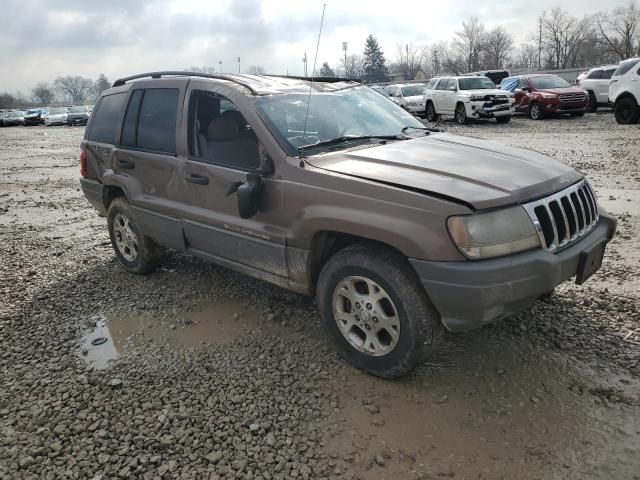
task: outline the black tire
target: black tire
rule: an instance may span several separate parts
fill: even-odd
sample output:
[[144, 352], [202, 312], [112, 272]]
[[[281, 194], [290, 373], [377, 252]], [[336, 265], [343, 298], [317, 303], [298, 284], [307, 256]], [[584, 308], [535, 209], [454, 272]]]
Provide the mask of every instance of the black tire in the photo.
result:
[[511, 116], [509, 115], [507, 116], [502, 116], [496, 117], [496, 122], [500, 124], [505, 124], [510, 122], [511, 118]]
[[615, 115], [616, 121], [620, 124], [633, 124], [637, 123], [640, 116], [640, 111], [637, 103], [633, 97], [627, 96], [616, 101], [615, 106]]
[[[151, 272], [158, 266], [162, 259], [163, 253], [163, 249], [159, 246], [151, 239], [141, 234], [136, 222], [135, 218], [132, 214], [128, 201], [123, 197], [117, 197], [111, 203], [108, 210], [107, 219], [109, 234], [112, 246], [117, 257], [125, 268], [131, 273], [140, 274], [145, 274]], [[124, 216], [128, 221], [137, 246], [137, 250], [134, 257], [129, 249], [129, 255], [134, 258], [125, 258], [126, 251], [122, 252], [118, 246], [118, 242], [117, 238], [119, 234], [115, 230], [116, 215], [120, 221]]]
[[596, 97], [593, 91], [588, 91], [588, 101], [587, 108], [589, 112], [593, 113], [597, 111], [598, 107], [598, 105]]
[[529, 117], [534, 120], [539, 120], [543, 118], [544, 114], [542, 108], [539, 103], [535, 102], [530, 105], [529, 110]]
[[[430, 301], [416, 274], [406, 259], [395, 251], [373, 244], [357, 244], [341, 250], [328, 260], [320, 274], [317, 287], [317, 302], [321, 320], [341, 355], [353, 366], [374, 375], [384, 378], [396, 378], [407, 374], [438, 348], [444, 329], [438, 313]], [[399, 334], [395, 346], [387, 353], [377, 356], [363, 352], [350, 343], [342, 332], [334, 315], [334, 296], [345, 280], [352, 276], [365, 277], [381, 287], [391, 300], [394, 314], [399, 324]], [[360, 332], [365, 333], [362, 324], [353, 324]], [[375, 337], [380, 341], [379, 334]]]
[[454, 118], [457, 124], [461, 125], [465, 125], [467, 122], [467, 118], [466, 109], [463, 103], [458, 103], [456, 106]]
[[436, 122], [437, 120], [437, 114], [433, 102], [429, 101], [428, 101], [426, 105], [425, 111], [425, 115], [428, 122]]

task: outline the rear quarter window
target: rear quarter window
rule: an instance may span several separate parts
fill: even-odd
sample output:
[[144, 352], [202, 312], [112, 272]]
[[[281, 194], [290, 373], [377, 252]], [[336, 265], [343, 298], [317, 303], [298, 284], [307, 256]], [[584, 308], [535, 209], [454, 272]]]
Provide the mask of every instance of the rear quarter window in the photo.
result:
[[112, 144], [116, 144], [116, 136], [119, 129], [119, 123], [120, 117], [126, 96], [125, 92], [104, 96], [101, 100], [93, 114], [90, 130], [88, 134], [88, 140], [103, 143]]
[[617, 69], [615, 71], [613, 75], [614, 76], [620, 76], [624, 75], [635, 66], [640, 62], [640, 59], [630, 59], [632, 60], [628, 60], [621, 62]]

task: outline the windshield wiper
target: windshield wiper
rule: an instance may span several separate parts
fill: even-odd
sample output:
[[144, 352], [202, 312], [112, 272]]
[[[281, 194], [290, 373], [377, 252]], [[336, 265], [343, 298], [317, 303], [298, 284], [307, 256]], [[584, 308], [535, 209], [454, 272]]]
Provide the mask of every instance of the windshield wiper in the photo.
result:
[[364, 136], [342, 136], [312, 144], [302, 146], [297, 149], [299, 151], [319, 147], [335, 145], [342, 143], [353, 141], [378, 140], [403, 140], [407, 138], [399, 135], [366, 135]]
[[438, 132], [441, 130], [437, 128], [423, 127], [410, 126], [406, 126], [401, 129], [401, 131], [404, 135], [409, 129], [421, 130], [425, 131], [426, 134], [429, 134], [431, 132]]

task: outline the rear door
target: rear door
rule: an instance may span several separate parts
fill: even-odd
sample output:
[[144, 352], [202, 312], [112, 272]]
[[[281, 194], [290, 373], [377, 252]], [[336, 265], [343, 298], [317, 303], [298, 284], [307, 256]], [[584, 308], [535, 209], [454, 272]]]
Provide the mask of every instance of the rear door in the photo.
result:
[[147, 234], [163, 245], [179, 249], [184, 249], [184, 240], [180, 218], [185, 207], [180, 190], [182, 187], [181, 174], [184, 168], [184, 159], [178, 158], [176, 144], [176, 131], [180, 128], [181, 120], [178, 114], [182, 109], [186, 79], [143, 82], [136, 82], [131, 89], [123, 120], [117, 157], [113, 161], [113, 170], [118, 177], [132, 206], [136, 219]]
[[449, 80], [448, 78], [443, 78], [438, 81], [438, 83], [435, 88], [433, 97], [437, 113], [440, 114], [444, 113], [443, 109], [444, 93], [446, 90]]
[[610, 68], [602, 71], [602, 74], [600, 79], [596, 81], [596, 91], [594, 92], [596, 96], [597, 102], [607, 104], [608, 102], [609, 87], [612, 75], [616, 68]]
[[[185, 107], [184, 118], [189, 120], [189, 128], [185, 129], [188, 139], [188, 159], [182, 176], [178, 181], [182, 182], [183, 201], [190, 207], [184, 210], [184, 229], [188, 250], [208, 256], [221, 263], [234, 267], [242, 266], [287, 278], [287, 268], [285, 255], [286, 229], [284, 223], [284, 204], [283, 181], [275, 175], [265, 176], [259, 211], [253, 218], [244, 219], [239, 216], [237, 198], [234, 189], [240, 183], [246, 181], [248, 172], [254, 172], [259, 166], [262, 158], [268, 155], [264, 147], [265, 142], [260, 139], [250, 124], [256, 121], [254, 107], [249, 104], [244, 94], [231, 87], [192, 79], [187, 93], [188, 103]], [[230, 129], [229, 119], [233, 119], [236, 126]]]
[[[455, 107], [457, 96], [457, 92], [458, 84], [457, 79], [450, 78], [446, 86], [446, 89], [441, 91], [440, 109], [442, 113], [449, 114], [453, 114]], [[457, 91], [453, 91], [450, 89], [455, 87]]]

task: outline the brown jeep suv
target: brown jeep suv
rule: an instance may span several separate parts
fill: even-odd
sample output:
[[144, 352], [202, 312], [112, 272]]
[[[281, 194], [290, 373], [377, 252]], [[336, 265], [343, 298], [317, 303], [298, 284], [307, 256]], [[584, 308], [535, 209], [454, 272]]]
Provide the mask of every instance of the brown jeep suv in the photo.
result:
[[403, 109], [364, 85], [340, 79], [239, 75], [209, 75], [184, 72], [159, 72], [120, 79], [100, 96], [81, 145], [81, 185], [87, 200], [106, 217], [112, 245], [122, 265], [133, 273], [148, 273], [161, 261], [163, 248], [181, 250], [295, 291], [315, 296], [321, 318], [341, 354], [356, 367], [388, 379], [407, 373], [436, 348], [444, 328], [454, 331], [472, 329], [520, 311], [572, 276], [579, 285], [600, 267], [605, 247], [617, 224], [598, 204], [592, 188], [581, 173], [539, 153], [430, 130]]

